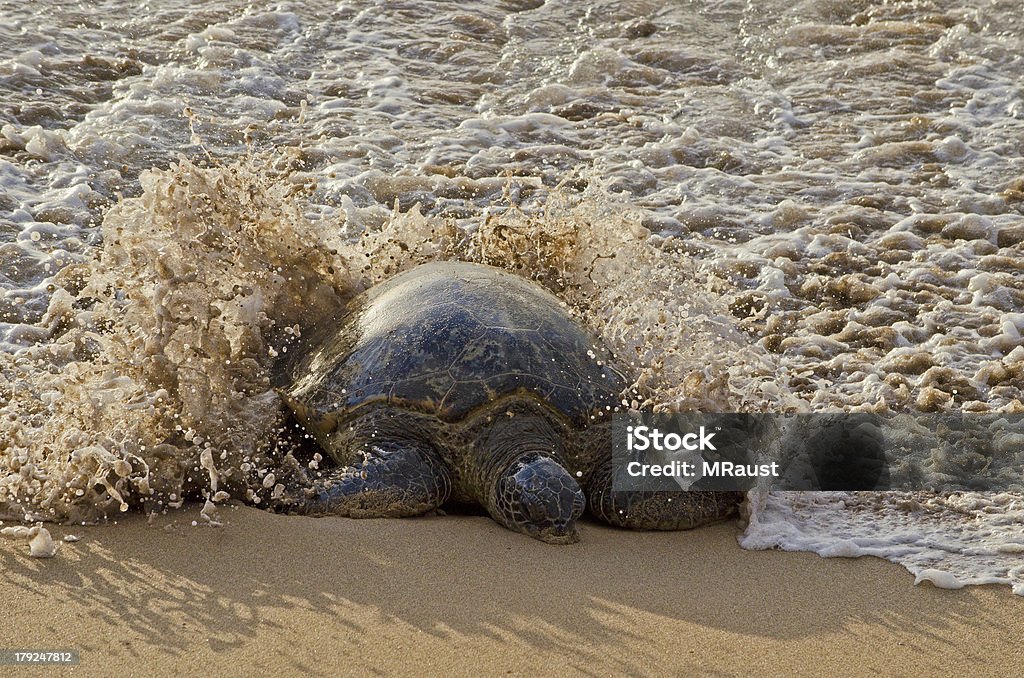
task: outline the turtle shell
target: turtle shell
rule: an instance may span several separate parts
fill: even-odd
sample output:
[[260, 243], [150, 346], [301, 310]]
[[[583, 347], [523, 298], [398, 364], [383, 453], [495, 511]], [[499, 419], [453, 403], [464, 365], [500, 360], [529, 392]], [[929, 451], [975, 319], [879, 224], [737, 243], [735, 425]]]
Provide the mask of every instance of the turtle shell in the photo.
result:
[[380, 405], [416, 410], [449, 422], [460, 422], [473, 411], [508, 396], [532, 397], [582, 429], [594, 415], [615, 407], [626, 384], [621, 375], [608, 365], [605, 348], [571, 318], [559, 300], [535, 284], [494, 267], [460, 262], [441, 262], [422, 265], [377, 285], [352, 301], [337, 330], [298, 363], [288, 397], [311, 421], [335, 424], [358, 414], [363, 408]]

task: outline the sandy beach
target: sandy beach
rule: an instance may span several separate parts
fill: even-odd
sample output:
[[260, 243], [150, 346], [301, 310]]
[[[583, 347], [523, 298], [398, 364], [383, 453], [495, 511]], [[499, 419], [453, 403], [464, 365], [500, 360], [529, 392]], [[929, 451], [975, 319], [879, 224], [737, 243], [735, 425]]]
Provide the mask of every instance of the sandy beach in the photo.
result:
[[[116, 526], [50, 527], [55, 539], [74, 533], [81, 541], [61, 544], [55, 559], [31, 559], [23, 542], [0, 541], [4, 622], [0, 626], [0, 648], [78, 649], [82, 663], [69, 671], [79, 675], [250, 675], [254, 672], [282, 675], [669, 675], [820, 674], [826, 668], [846, 675], [1017, 674], [1024, 658], [1024, 601], [1003, 587], [970, 587], [956, 592], [918, 585], [903, 568], [877, 559], [823, 559], [808, 553], [745, 552], [736, 545], [737, 527], [732, 523], [681, 533], [631, 533], [586, 523], [577, 546], [549, 546], [510, 532], [479, 516], [437, 516], [405, 520], [358, 520], [273, 515], [247, 506], [223, 509], [224, 528], [194, 527], [198, 508], [153, 519], [128, 514]], [[27, 675], [42, 671], [7, 666], [0, 675]]]

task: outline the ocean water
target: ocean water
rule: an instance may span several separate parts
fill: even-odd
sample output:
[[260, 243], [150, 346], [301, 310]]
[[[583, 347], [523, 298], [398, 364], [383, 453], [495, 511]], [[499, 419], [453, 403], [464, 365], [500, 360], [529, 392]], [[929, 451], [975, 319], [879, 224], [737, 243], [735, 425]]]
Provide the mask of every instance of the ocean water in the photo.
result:
[[[0, 3], [0, 510], [12, 520], [99, 520], [132, 507], [157, 511], [180, 504], [184, 492], [204, 492], [213, 506], [233, 496], [259, 504], [278, 487], [274, 464], [285, 426], [272, 385], [276, 368], [311, 326], [367, 286], [423, 261], [457, 258], [499, 265], [539, 282], [561, 297], [638, 378], [623, 405], [661, 410], [1024, 412], [1024, 22], [1016, 2], [993, 0], [969, 9], [950, 1], [658, 2], [289, 2], [129, 3]], [[809, 550], [828, 556], [878, 555], [939, 586], [1002, 582], [1024, 595], [1024, 494], [992, 493], [751, 495], [743, 547]], [[1006, 445], [1007, 460], [1023, 460], [1024, 446]]]

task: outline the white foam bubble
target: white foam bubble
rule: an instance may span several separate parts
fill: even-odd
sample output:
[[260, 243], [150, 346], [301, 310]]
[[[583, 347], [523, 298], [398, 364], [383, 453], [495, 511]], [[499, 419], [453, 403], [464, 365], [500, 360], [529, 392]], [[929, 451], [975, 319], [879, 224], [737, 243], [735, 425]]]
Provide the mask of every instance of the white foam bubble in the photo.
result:
[[57, 551], [57, 545], [53, 540], [49, 531], [44, 527], [38, 525], [31, 527], [21, 526], [9, 527], [0, 529], [0, 536], [16, 540], [28, 542], [30, 556], [37, 558], [51, 558], [55, 556]]

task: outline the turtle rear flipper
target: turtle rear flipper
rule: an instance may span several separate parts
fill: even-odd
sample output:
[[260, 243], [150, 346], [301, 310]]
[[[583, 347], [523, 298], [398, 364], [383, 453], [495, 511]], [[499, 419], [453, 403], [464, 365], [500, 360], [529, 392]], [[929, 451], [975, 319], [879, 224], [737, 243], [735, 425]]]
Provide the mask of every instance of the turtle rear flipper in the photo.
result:
[[376, 443], [368, 448], [361, 463], [338, 468], [322, 479], [316, 481], [304, 500], [296, 506], [297, 512], [314, 515], [337, 515], [359, 518], [405, 517], [421, 515], [442, 505], [451, 494], [452, 482], [450, 473], [433, 448], [424, 443], [403, 441]]

